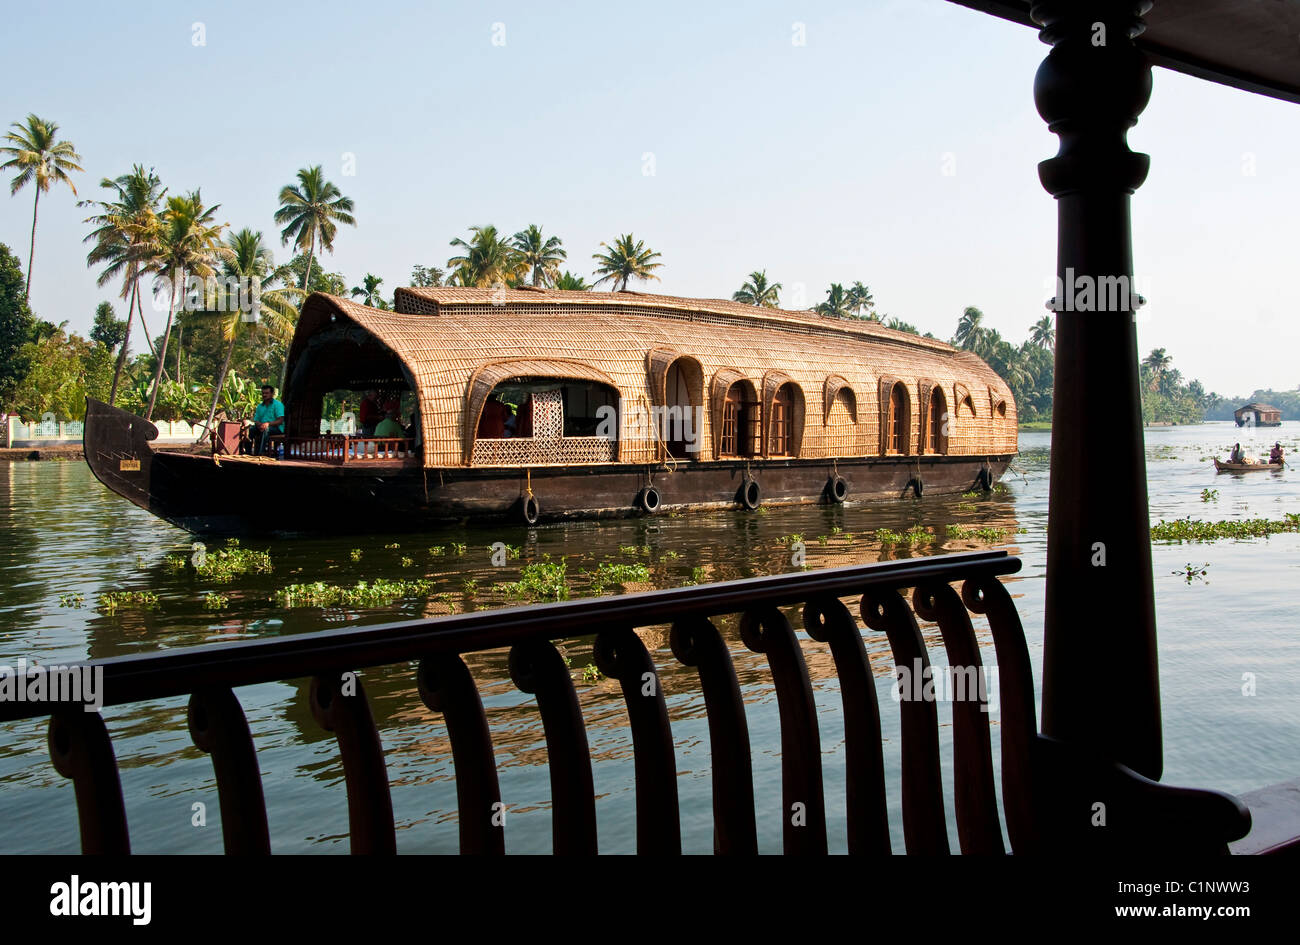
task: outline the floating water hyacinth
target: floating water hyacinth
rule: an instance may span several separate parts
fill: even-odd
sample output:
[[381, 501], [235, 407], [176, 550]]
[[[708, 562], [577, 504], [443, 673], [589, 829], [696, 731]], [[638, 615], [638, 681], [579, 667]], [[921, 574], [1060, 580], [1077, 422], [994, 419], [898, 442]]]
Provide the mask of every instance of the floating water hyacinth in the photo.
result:
[[934, 540], [936, 536], [929, 532], [925, 527], [916, 525], [901, 533], [885, 528], [878, 529], [873, 533], [875, 540], [880, 542], [884, 545], [912, 545]]
[[568, 599], [569, 591], [566, 578], [567, 564], [563, 561], [556, 563], [548, 560], [525, 565], [519, 581], [507, 584], [503, 588], [506, 597], [515, 599], [558, 600]]
[[148, 591], [118, 591], [99, 594], [97, 606], [104, 613], [110, 615], [116, 613], [118, 609], [129, 606], [135, 606], [145, 609], [156, 608], [159, 604], [158, 594]]
[[975, 539], [988, 542], [997, 542], [1005, 540], [1017, 530], [1010, 528], [1003, 528], [994, 526], [982, 527], [971, 527], [951, 524], [946, 527], [946, 534], [948, 538], [962, 540]]
[[187, 564], [193, 567], [196, 574], [206, 579], [222, 583], [231, 581], [235, 576], [257, 573], [271, 573], [273, 568], [269, 553], [242, 548], [236, 539], [230, 539], [225, 548], [209, 551], [199, 543], [195, 543], [195, 551], [188, 559], [183, 555], [168, 555], [164, 560], [165, 566], [172, 570], [183, 570]]
[[594, 572], [584, 572], [590, 575], [592, 592], [599, 595], [609, 586], [638, 582], [646, 582], [650, 580], [649, 568], [644, 564], [621, 564], [610, 562], [602, 562]]
[[1257, 518], [1211, 522], [1198, 522], [1187, 519], [1168, 521], [1161, 520], [1151, 527], [1151, 537], [1152, 541], [1209, 542], [1224, 539], [1253, 539], [1286, 532], [1300, 532], [1300, 513], [1285, 513], [1283, 520]]
[[435, 582], [426, 580], [404, 581], [392, 581], [378, 579], [373, 582], [360, 581], [351, 587], [318, 582], [290, 585], [275, 592], [274, 600], [282, 606], [289, 607], [346, 605], [351, 606], [384, 606], [402, 598], [415, 598], [432, 596]]

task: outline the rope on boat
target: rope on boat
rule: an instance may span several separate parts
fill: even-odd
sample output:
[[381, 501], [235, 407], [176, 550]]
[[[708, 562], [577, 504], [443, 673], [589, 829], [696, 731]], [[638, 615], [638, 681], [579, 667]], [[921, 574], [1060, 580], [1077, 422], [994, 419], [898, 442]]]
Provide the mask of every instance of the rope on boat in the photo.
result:
[[[659, 425], [651, 420], [651, 425], [654, 431], [655, 440], [662, 448], [663, 462], [669, 467], [669, 474], [675, 473], [678, 461], [672, 455], [667, 442], [662, 435]], [[652, 418], [653, 414], [646, 402], [645, 395], [640, 395], [639, 401], [648, 418]]]
[[527, 475], [526, 488], [526, 497], [530, 499], [534, 497], [531, 487], [531, 468], [529, 467], [526, 471]]

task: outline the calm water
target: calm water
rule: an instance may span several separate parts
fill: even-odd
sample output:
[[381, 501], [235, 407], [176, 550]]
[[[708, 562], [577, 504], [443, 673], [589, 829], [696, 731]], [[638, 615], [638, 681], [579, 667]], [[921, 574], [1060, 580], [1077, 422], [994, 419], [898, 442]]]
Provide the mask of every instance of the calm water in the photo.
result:
[[[1024, 569], [1009, 582], [1027, 631], [1036, 674], [1040, 667], [1050, 433], [1025, 433], [1004, 492], [976, 500], [935, 498], [852, 508], [803, 508], [552, 526], [446, 530], [431, 534], [249, 542], [248, 547], [270, 552], [275, 572], [216, 584], [164, 565], [167, 554], [189, 554], [190, 537], [102, 489], [82, 462], [0, 463], [0, 662], [12, 666], [19, 657], [48, 663], [274, 635], [507, 603], [500, 588], [531, 560], [565, 558], [573, 596], [589, 593], [584, 574], [603, 561], [649, 563], [651, 587], [682, 585], [701, 566], [710, 581], [793, 570], [789, 538], [801, 534], [812, 568], [972, 548], [1005, 547], [1024, 558]], [[1300, 537], [1286, 533], [1269, 539], [1154, 548], [1167, 782], [1242, 792], [1300, 774]], [[104, 710], [119, 761], [136, 852], [221, 851], [219, 813], [210, 760], [191, 744], [182, 698]], [[334, 739], [315, 724], [306, 701], [307, 680], [238, 690], [257, 743], [275, 852], [346, 852], [346, 802]], [[1152, 519], [1268, 517], [1300, 510], [1300, 472], [1216, 475], [1207, 458], [1241, 438], [1257, 454], [1278, 438], [1300, 458], [1300, 423], [1249, 436], [1227, 424], [1147, 430]], [[415, 694], [410, 666], [364, 674], [390, 768], [399, 851], [451, 852], [457, 845], [454, 779], [446, 730]], [[544, 739], [533, 701], [510, 684], [503, 652], [467, 657], [489, 713], [507, 814], [508, 851], [549, 851], [550, 822]], [[73, 788], [49, 764], [43, 720], [0, 725], [0, 798], [6, 821], [0, 852], [78, 850]], [[630, 851], [635, 847], [630, 739], [617, 682], [582, 680], [582, 668], [592, 662], [590, 639], [564, 642], [584, 711], [593, 758], [602, 851]], [[674, 662], [665, 633], [652, 628], [643, 635], [660, 669], [676, 740], [685, 850], [712, 850], [707, 727], [693, 672]], [[745, 651], [727, 625], [747, 703], [762, 849], [779, 851], [780, 772], [778, 716], [762, 657]], [[411, 601], [365, 610], [278, 607], [272, 591], [288, 583], [431, 578], [451, 598]], [[801, 635], [818, 697], [831, 848], [844, 849], [843, 731], [829, 650]], [[883, 635], [864, 630], [874, 662], [884, 722], [895, 850], [902, 849], [898, 775], [898, 718], [889, 694], [891, 665]], [[939, 541], [918, 547], [883, 547], [862, 537], [868, 529], [925, 526], [941, 534], [952, 523], [1009, 529], [1004, 542]], [[152, 590], [161, 598], [156, 611], [127, 607], [110, 616], [95, 610], [97, 595], [108, 590]], [[1099, 609], [1095, 668], [1099, 698], [1105, 698], [1110, 616]], [[493, 568], [487, 546], [498, 540], [520, 548], [520, 557]], [[205, 610], [202, 594], [212, 589], [230, 597], [224, 611]], [[190, 825], [195, 802], [207, 805], [208, 827]], [[1190, 563], [1209, 573], [1190, 582], [1176, 571]], [[1242, 695], [1243, 672], [1256, 674], [1257, 694]], [[59, 605], [65, 594], [83, 594], [83, 607]], [[476, 599], [465, 596], [466, 579], [478, 581]], [[1204, 488], [1218, 489], [1218, 498], [1202, 502]], [[933, 654], [939, 635], [926, 630]], [[977, 622], [985, 650], [992, 642]]]

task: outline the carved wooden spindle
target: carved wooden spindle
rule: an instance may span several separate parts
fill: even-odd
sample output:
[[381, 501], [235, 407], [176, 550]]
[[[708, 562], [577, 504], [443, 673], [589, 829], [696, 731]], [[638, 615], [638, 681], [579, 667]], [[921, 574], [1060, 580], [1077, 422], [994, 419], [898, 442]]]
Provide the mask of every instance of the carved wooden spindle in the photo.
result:
[[826, 854], [827, 844], [819, 733], [812, 687], [799, 643], [789, 622], [775, 606], [766, 606], [742, 614], [740, 629], [742, 640], [750, 650], [767, 656], [777, 696], [780, 717], [783, 785], [783, 851], [788, 854]]
[[536, 696], [546, 737], [552, 801], [553, 851], [558, 854], [595, 854], [598, 850], [593, 777], [585, 726], [568, 668], [553, 644], [546, 639], [516, 644], [509, 653], [509, 666], [512, 679], [520, 690]]
[[270, 854], [269, 831], [260, 771], [250, 730], [238, 699], [229, 688], [199, 690], [190, 697], [187, 714], [189, 732], [196, 746], [211, 756], [218, 789], [224, 847], [226, 854]]
[[861, 609], [864, 621], [871, 629], [884, 631], [888, 638], [903, 690], [899, 696], [902, 737], [902, 803], [905, 844], [908, 853], [945, 854], [950, 852], [945, 819], [939, 751], [937, 706], [932, 698], [924, 698], [924, 683], [932, 671], [922, 637], [913, 614], [896, 589], [873, 587], [862, 596]]
[[51, 715], [48, 732], [48, 744], [52, 761], [57, 771], [74, 782], [82, 849], [85, 854], [130, 854], [130, 842], [119, 775], [111, 741], [101, 715], [96, 712], [85, 712], [80, 705]]
[[966, 608], [955, 590], [947, 583], [931, 583], [913, 589], [913, 606], [918, 617], [939, 623], [947, 656], [953, 708], [954, 805], [961, 851], [967, 854], [1000, 854], [1005, 853], [994, 782], [986, 684], [977, 642]]
[[601, 631], [595, 638], [594, 652], [595, 664], [603, 674], [619, 681], [628, 712], [633, 741], [635, 767], [638, 853], [680, 854], [681, 844], [675, 753], [665, 699], [654, 664], [644, 644], [630, 626]]
[[318, 723], [336, 736], [344, 769], [348, 800], [350, 844], [352, 853], [394, 853], [396, 849], [394, 818], [385, 762], [381, 743], [360, 678], [354, 672], [340, 675], [318, 676], [313, 678], [309, 697], [313, 715]]
[[962, 586], [962, 599], [969, 611], [987, 616], [993, 638], [998, 666], [1002, 797], [1008, 836], [1013, 852], [1021, 855], [1038, 851], [1040, 831], [1035, 828], [1032, 753], [1037, 736], [1035, 697], [1032, 670], [1019, 616], [1005, 587], [994, 575], [967, 579]]
[[427, 707], [443, 714], [447, 725], [452, 751], [458, 800], [460, 849], [462, 853], [504, 854], [504, 809], [501, 799], [492, 741], [481, 699], [468, 669], [460, 656], [449, 654], [427, 657], [420, 664], [417, 675], [420, 696]]
[[805, 628], [812, 639], [829, 644], [836, 667], [842, 697], [846, 750], [846, 804], [849, 853], [891, 853], [879, 709], [870, 661], [857, 624], [850, 612], [839, 599], [831, 597], [809, 601], [804, 608], [803, 616]]
[[715, 852], [721, 854], [752, 854], [757, 852], [756, 826], [750, 745], [746, 715], [733, 662], [725, 643], [714, 625], [706, 617], [693, 615], [675, 620], [670, 633], [670, 646], [675, 657], [683, 664], [697, 669], [708, 720], [710, 742]]

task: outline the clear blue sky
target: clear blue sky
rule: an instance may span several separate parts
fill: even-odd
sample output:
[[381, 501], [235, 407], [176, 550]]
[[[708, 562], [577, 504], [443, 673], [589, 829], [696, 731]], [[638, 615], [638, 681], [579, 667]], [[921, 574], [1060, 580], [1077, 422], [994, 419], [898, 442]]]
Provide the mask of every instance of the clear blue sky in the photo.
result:
[[[757, 267], [784, 284], [789, 308], [819, 302], [829, 282], [861, 280], [873, 288], [879, 309], [947, 339], [965, 305], [976, 305], [1005, 337], [1018, 343], [1041, 315], [1054, 270], [1055, 204], [1037, 183], [1036, 164], [1057, 149], [1032, 103], [1033, 73], [1047, 50], [1032, 31], [938, 0], [748, 3], [737, 13], [701, 3], [323, 3], [224, 2], [20, 5], [7, 12], [0, 124], [34, 113], [56, 121], [84, 157], [80, 196], [97, 196], [99, 179], [151, 164], [174, 193], [198, 187], [223, 222], [260, 229], [284, 259], [273, 217], [278, 191], [301, 166], [319, 163], [357, 206], [358, 228], [342, 228], [327, 266], [356, 284], [373, 271], [389, 295], [417, 263], [445, 267], [449, 239], [482, 222], [512, 233], [532, 222], [563, 238], [573, 271], [588, 274], [598, 244], [630, 230], [663, 254], [662, 280], [646, 289], [690, 296], [726, 297]], [[1152, 174], [1133, 200], [1138, 288], [1150, 300], [1138, 324], [1142, 348], [1166, 347], [1178, 368], [1225, 396], [1300, 385], [1296, 215], [1300, 202], [1300, 108], [1157, 69], [1154, 97], [1129, 141], [1152, 156]], [[42, 198], [32, 297], [38, 315], [86, 332], [98, 301], [114, 296], [85, 265], [83, 211], [64, 187]], [[33, 194], [0, 197], [0, 237], [26, 264]], [[203, 23], [206, 45], [193, 45], [195, 23]], [[344, 176], [344, 154], [355, 155], [355, 175]], [[653, 153], [655, 174], [643, 174], [644, 154]], [[807, 44], [791, 42], [801, 22]]]

